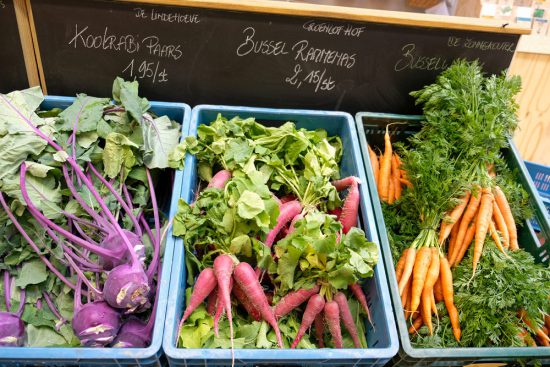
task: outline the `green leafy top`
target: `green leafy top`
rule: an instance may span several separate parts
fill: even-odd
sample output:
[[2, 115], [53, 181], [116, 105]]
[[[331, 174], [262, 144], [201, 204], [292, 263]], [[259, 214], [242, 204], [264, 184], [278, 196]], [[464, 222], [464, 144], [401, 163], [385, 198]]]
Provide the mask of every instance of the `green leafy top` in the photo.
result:
[[[197, 137], [187, 137], [178, 150], [185, 150], [195, 155], [199, 163], [199, 173], [202, 179], [208, 181], [216, 167], [221, 167], [232, 172], [247, 170], [251, 165], [266, 175], [269, 188], [282, 194], [291, 193], [297, 196], [305, 207], [322, 205], [331, 209], [340, 204], [338, 194], [331, 184], [331, 180], [339, 178], [339, 168], [338, 164], [342, 154], [342, 146], [339, 136], [328, 137], [326, 131], [321, 129], [315, 130], [297, 129], [294, 123], [288, 122], [278, 127], [266, 127], [251, 118], [243, 119], [236, 117], [229, 120], [220, 114], [209, 125], [201, 124], [197, 130]], [[185, 157], [180, 154], [180, 160]]]
[[518, 124], [517, 112], [518, 106], [514, 98], [521, 88], [521, 79], [517, 76], [507, 77], [505, 73], [499, 76], [492, 75], [485, 78], [480, 63], [457, 60], [437, 77], [436, 82], [418, 91], [411, 92], [417, 103], [423, 105], [424, 118], [423, 127], [417, 138], [426, 141], [436, 141], [449, 147], [453, 156], [460, 157], [459, 163], [469, 167], [474, 180], [483, 186], [489, 178], [486, 174], [488, 166], [493, 165], [500, 155], [502, 149], [508, 147], [508, 138], [512, 136]]
[[345, 235], [341, 234], [341, 224], [335, 220], [334, 216], [315, 211], [309, 213], [295, 224], [295, 231], [288, 235], [277, 243], [275, 247], [275, 252], [278, 262], [270, 267], [270, 272], [276, 275], [275, 281], [278, 285], [278, 291], [284, 294], [293, 289], [310, 288], [316, 283], [322, 284], [321, 294], [325, 294], [329, 299], [335, 290], [345, 289], [359, 280], [373, 275], [373, 269], [378, 260], [378, 248], [375, 244], [367, 240], [365, 234], [361, 229], [354, 227]]

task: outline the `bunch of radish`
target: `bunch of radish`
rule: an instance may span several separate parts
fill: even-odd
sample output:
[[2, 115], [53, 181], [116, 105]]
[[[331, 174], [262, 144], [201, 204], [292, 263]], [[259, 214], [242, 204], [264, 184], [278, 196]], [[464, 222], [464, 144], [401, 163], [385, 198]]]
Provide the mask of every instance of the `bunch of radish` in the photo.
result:
[[[290, 122], [278, 128], [267, 128], [251, 119], [242, 120], [238, 118], [227, 120], [220, 116], [211, 124], [199, 126], [198, 137], [187, 137], [184, 147], [198, 159], [199, 175], [208, 183], [190, 205], [182, 201], [174, 221], [174, 233], [184, 239], [189, 284], [193, 286], [181, 319], [178, 333], [183, 347], [190, 347], [183, 341], [202, 334], [202, 345], [217, 345], [211, 340], [219, 337], [218, 326], [223, 312], [228, 320], [232, 348], [234, 335], [240, 335], [234, 324], [235, 316], [255, 322], [266, 322], [274, 332], [274, 347], [297, 348], [307, 334], [307, 346], [314, 337], [319, 347], [325, 347], [325, 334], [331, 347], [342, 348], [344, 344], [343, 331], [354, 348], [365, 348], [363, 318], [357, 318], [359, 314], [370, 317], [366, 299], [360, 284], [361, 279], [372, 275], [378, 256], [377, 248], [357, 226], [360, 198], [360, 180], [353, 176], [340, 179], [338, 162], [341, 155], [340, 140], [326, 136], [324, 131], [318, 130], [314, 133], [303, 129], [297, 130]], [[302, 149], [294, 161], [285, 161], [289, 152], [285, 147]], [[289, 257], [286, 251], [292, 251], [297, 258], [294, 266], [287, 264]], [[317, 253], [305, 243], [324, 245], [325, 249]], [[290, 250], [294, 242], [306, 245], [300, 251]], [[296, 317], [302, 320], [290, 332], [288, 327]], [[245, 146], [254, 146], [256, 150], [268, 152], [261, 157]], [[226, 151], [207, 149], [211, 144], [225, 147]], [[315, 336], [307, 332], [315, 322]], [[352, 313], [349, 302], [353, 302]]]

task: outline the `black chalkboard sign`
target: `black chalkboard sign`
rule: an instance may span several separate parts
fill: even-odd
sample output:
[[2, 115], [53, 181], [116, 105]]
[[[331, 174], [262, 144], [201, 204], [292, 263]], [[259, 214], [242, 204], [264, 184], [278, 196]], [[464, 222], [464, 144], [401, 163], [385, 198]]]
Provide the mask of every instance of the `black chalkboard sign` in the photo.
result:
[[479, 59], [489, 73], [499, 73], [509, 67], [520, 35], [416, 27], [388, 24], [317, 19], [288, 15], [265, 14], [224, 10], [85, 0], [31, 0], [45, 80], [49, 94], [71, 95], [83, 91], [93, 95], [108, 95], [115, 76], [140, 80], [143, 95], [155, 100], [182, 101], [194, 105], [202, 103], [355, 111], [413, 112], [414, 107], [408, 93], [434, 80], [435, 76], [456, 58]]
[[29, 86], [24, 58], [23, 54], [13, 0], [0, 0], [0, 93], [6, 93], [14, 90], [28, 88]]

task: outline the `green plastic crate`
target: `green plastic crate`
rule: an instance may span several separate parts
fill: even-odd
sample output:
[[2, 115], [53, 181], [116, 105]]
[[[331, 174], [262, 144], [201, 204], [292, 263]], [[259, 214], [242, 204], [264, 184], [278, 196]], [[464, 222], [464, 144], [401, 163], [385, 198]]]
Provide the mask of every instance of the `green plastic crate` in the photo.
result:
[[[539, 362], [545, 365], [550, 365], [550, 347], [482, 348], [416, 348], [412, 346], [409, 336], [406, 321], [401, 310], [403, 309], [395, 276], [395, 269], [380, 202], [367, 148], [367, 143], [373, 148], [383, 149], [385, 128], [388, 123], [399, 122], [404, 122], [403, 125], [393, 125], [391, 129], [393, 142], [402, 141], [419, 130], [422, 116], [414, 115], [402, 115], [362, 112], [356, 115], [357, 128], [368, 180], [368, 185], [380, 239], [381, 246], [397, 323], [400, 340], [400, 350], [392, 362], [394, 366], [462, 366], [475, 363], [504, 362], [512, 362], [520, 360], [529, 364]], [[520, 183], [529, 194], [531, 203], [535, 209], [535, 216], [541, 227], [541, 235], [545, 241], [539, 241], [530, 221], [526, 221], [522, 227], [518, 229], [518, 239], [521, 246], [535, 257], [537, 261], [548, 264], [550, 257], [550, 225], [548, 219], [544, 214], [545, 209], [532, 180], [511, 139], [510, 146], [503, 153], [510, 167], [519, 169], [521, 176]]]

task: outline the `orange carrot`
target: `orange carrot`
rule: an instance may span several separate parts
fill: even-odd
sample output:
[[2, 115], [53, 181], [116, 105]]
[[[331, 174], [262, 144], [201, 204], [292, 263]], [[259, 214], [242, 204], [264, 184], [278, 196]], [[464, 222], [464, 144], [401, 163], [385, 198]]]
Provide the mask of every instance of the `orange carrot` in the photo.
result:
[[416, 318], [411, 326], [410, 326], [408, 330], [409, 334], [412, 334], [418, 332], [418, 331], [423, 324], [423, 317], [419, 317], [417, 318]]
[[472, 222], [468, 229], [463, 243], [458, 251], [457, 257], [450, 262], [451, 267], [452, 266], [456, 266], [460, 263], [471, 244], [475, 234], [475, 222]]
[[424, 323], [430, 331], [430, 335], [432, 335], [433, 329], [432, 330], [431, 314], [433, 291], [433, 287], [439, 276], [440, 267], [439, 260], [438, 252], [436, 248], [431, 248], [431, 257], [429, 267], [425, 279], [422, 292], [422, 307], [421, 312], [424, 319]]
[[433, 314], [437, 316], [438, 314], [437, 307], [436, 305], [434, 293], [432, 288], [431, 301], [431, 310]]
[[545, 325], [550, 331], [550, 315], [545, 315], [544, 317]]
[[410, 295], [409, 295], [412, 282], [412, 278], [409, 278], [409, 281], [408, 281], [402, 294], [401, 295], [401, 299], [403, 307], [406, 308], [406, 305], [407, 301], [410, 297]]
[[509, 248], [509, 241], [510, 241], [508, 229], [506, 225], [506, 223], [497, 203], [495, 199], [493, 202], [493, 216], [496, 226], [496, 230], [497, 228], [500, 232], [503, 238], [503, 246], [507, 248]]
[[403, 273], [400, 280], [398, 285], [399, 289], [400, 295], [402, 294], [405, 286], [409, 280], [411, 276], [413, 269], [416, 255], [416, 251], [414, 248], [410, 248], [406, 256], [404, 268]]
[[461, 331], [459, 323], [459, 319], [458, 312], [454, 304], [454, 296], [452, 274], [447, 260], [445, 257], [441, 257], [440, 262], [441, 285], [443, 291], [444, 301], [448, 312], [452, 327], [454, 336], [457, 341], [460, 341]]
[[509, 233], [510, 249], [514, 251], [519, 249], [517, 238], [517, 230], [515, 222], [508, 202], [505, 195], [499, 187], [495, 185], [494, 190], [494, 194], [495, 200], [505, 221]]
[[386, 131], [384, 137], [385, 146], [383, 155], [380, 158], [379, 180], [378, 185], [378, 191], [380, 198], [384, 201], [388, 201], [389, 195], [391, 168], [392, 147], [388, 130], [388, 126], [386, 126]]
[[392, 159], [392, 176], [394, 188], [395, 199], [398, 200], [401, 196], [401, 192], [402, 190], [401, 185], [399, 181], [400, 175], [399, 165], [397, 159], [397, 154], [393, 154]]
[[405, 185], [409, 188], [413, 188], [413, 187], [412, 183], [407, 179], [405, 178], [401, 178], [399, 179], [400, 183], [401, 183]]
[[481, 201], [478, 215], [477, 216], [476, 223], [474, 247], [472, 272], [472, 276], [474, 276], [480, 259], [482, 254], [483, 246], [490, 224], [492, 215], [493, 201], [493, 196], [491, 192], [490, 188], [483, 188]]
[[457, 257], [459, 248], [463, 243], [468, 227], [468, 226], [474, 217], [478, 209], [480, 203], [481, 197], [481, 193], [478, 189], [477, 196], [471, 194], [468, 205], [463, 215], [463, 217], [460, 223], [459, 231], [458, 231], [456, 243], [453, 252], [448, 260], [453, 264], [453, 260]]
[[407, 299], [405, 305], [405, 319], [409, 319], [410, 316], [412, 316], [413, 312], [412, 313], [410, 309], [411, 301], [411, 296], [412, 282], [411, 280], [411, 285], [409, 291], [407, 295]]
[[447, 251], [447, 256], [451, 256], [452, 253], [456, 244], [456, 240], [458, 232], [460, 226], [460, 222], [462, 218], [459, 218], [459, 220], [453, 226], [451, 230], [450, 238]]
[[443, 293], [442, 293], [440, 277], [439, 277], [434, 286], [434, 296], [436, 301], [439, 302], [443, 301]]
[[525, 329], [521, 327], [520, 328], [520, 333], [517, 335], [524, 341], [525, 345], [532, 347], [536, 347], [537, 346], [533, 339], [531, 337], [528, 331]]
[[375, 183], [378, 184], [379, 176], [379, 161], [377, 156], [375, 152], [371, 149], [370, 145], [367, 144], [369, 155], [374, 176], [375, 180]]
[[393, 204], [395, 200], [395, 187], [393, 177], [390, 176], [389, 183], [388, 197], [387, 200], [388, 204]]
[[463, 214], [470, 197], [470, 193], [468, 191], [466, 195], [461, 198], [457, 206], [449, 213], [448, 217], [442, 222], [440, 230], [439, 240], [439, 244], [443, 244], [443, 243], [447, 238], [451, 232], [452, 229], [458, 221]]
[[519, 316], [528, 327], [539, 337], [543, 340], [545, 340], [550, 343], [550, 337], [539, 328], [538, 328], [531, 323], [527, 318], [526, 311], [524, 310], [520, 310], [518, 314], [519, 314]]
[[400, 280], [404, 268], [406, 255], [409, 249], [405, 249], [402, 254], [396, 265], [396, 271], [395, 269], [396, 274], [396, 278], [399, 283], [399, 279]]
[[490, 222], [489, 229], [491, 236], [497, 247], [504, 255], [508, 256], [505, 251], [499, 237], [497, 232], [496, 231], [495, 225], [493, 221], [491, 220]]
[[417, 253], [414, 266], [413, 275], [413, 279], [411, 291], [411, 312], [417, 311], [420, 302], [420, 298], [423, 289], [430, 264], [432, 255], [432, 250], [428, 247], [422, 247]]

